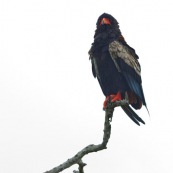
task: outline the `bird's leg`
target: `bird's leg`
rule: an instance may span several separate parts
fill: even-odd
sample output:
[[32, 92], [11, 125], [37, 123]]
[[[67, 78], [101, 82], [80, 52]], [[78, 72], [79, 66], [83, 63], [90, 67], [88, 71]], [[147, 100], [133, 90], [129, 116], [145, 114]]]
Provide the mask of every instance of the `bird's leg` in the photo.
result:
[[103, 104], [103, 110], [105, 110], [107, 105], [107, 103], [110, 99], [110, 96], [106, 96], [106, 98]]
[[120, 92], [116, 93], [118, 94], [114, 94], [107, 96], [103, 104], [103, 108], [105, 111], [107, 104], [108, 101], [113, 102], [117, 101], [122, 100], [122, 97]]
[[117, 101], [122, 100], [121, 93], [119, 91], [116, 95], [112, 94], [114, 95], [110, 95], [110, 101], [113, 102]]

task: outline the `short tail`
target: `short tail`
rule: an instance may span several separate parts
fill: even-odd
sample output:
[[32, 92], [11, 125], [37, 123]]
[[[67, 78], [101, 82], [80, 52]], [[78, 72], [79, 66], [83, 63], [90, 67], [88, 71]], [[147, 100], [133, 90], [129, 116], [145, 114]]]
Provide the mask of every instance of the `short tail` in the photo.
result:
[[144, 125], [145, 123], [132, 109], [129, 105], [125, 105], [127, 106], [121, 106], [124, 111], [129, 117], [133, 122], [140, 126], [140, 123], [139, 122], [143, 123]]

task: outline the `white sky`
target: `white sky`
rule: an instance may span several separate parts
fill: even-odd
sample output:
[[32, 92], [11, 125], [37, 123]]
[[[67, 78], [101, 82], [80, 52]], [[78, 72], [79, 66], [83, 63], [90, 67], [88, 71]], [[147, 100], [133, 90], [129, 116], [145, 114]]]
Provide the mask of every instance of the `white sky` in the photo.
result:
[[[137, 113], [146, 121], [146, 125], [136, 126], [119, 108], [115, 109], [112, 125], [112, 134], [106, 150], [88, 155], [82, 160], [88, 164], [85, 168], [86, 173], [104, 172], [135, 173], [156, 173], [160, 172], [173, 173], [173, 125], [172, 95], [173, 83], [172, 51], [173, 27], [173, 0], [140, 0], [118, 0], [95, 1], [67, 0], [30, 0], [26, 1], [20, 0], [0, 0], [0, 172], [5, 173], [41, 173], [60, 164], [76, 154], [80, 150], [89, 144], [98, 144], [102, 141], [104, 117], [102, 106], [104, 98], [98, 83], [93, 77], [91, 71], [91, 65], [88, 59], [88, 51], [92, 42], [97, 18], [104, 12], [112, 14], [118, 21], [122, 32], [126, 40], [136, 51], [139, 56], [142, 69], [143, 88], [150, 113], [150, 118], [144, 108]], [[68, 173], [77, 168], [76, 165], [63, 172]]]

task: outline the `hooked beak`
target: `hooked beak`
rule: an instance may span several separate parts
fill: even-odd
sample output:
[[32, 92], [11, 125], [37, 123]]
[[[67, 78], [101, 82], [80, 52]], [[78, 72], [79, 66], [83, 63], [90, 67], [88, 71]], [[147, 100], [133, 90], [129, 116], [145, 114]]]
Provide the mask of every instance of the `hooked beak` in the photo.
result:
[[110, 25], [111, 25], [110, 20], [107, 18], [103, 18], [100, 23], [100, 25], [105, 25], [103, 24]]

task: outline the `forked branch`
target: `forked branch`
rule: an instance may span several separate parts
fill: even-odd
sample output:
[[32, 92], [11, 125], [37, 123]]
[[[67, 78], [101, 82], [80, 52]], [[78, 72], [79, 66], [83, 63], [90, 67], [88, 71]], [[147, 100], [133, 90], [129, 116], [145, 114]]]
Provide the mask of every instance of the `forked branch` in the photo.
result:
[[65, 162], [56, 167], [49, 171], [44, 172], [47, 173], [58, 173], [66, 169], [75, 164], [79, 164], [78, 171], [72, 171], [75, 173], [84, 173], [83, 167], [87, 165], [86, 164], [82, 162], [82, 158], [86, 155], [90, 153], [99, 151], [107, 148], [107, 144], [109, 140], [111, 133], [111, 123], [113, 115], [114, 108], [118, 106], [127, 105], [128, 103], [128, 101], [126, 100], [120, 100], [122, 101], [117, 101], [112, 103], [110, 102], [107, 103], [107, 107], [105, 110], [105, 118], [104, 129], [103, 140], [101, 144], [96, 145], [92, 144], [87, 146], [77, 153], [76, 155], [69, 159]]

